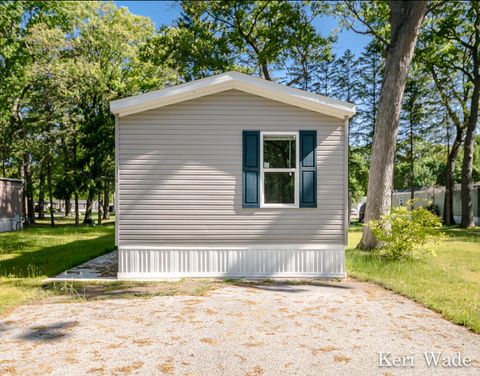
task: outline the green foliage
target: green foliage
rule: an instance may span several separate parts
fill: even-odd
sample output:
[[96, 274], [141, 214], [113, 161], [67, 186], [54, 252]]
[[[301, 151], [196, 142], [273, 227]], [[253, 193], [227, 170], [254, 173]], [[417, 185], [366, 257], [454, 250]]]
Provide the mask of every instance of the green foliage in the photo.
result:
[[358, 79], [361, 84], [357, 95], [358, 99], [356, 103], [358, 107], [358, 112], [355, 118], [357, 120], [352, 124], [351, 137], [352, 141], [357, 144], [368, 145], [372, 142], [376, 119], [381, 88], [384, 61], [381, 48], [373, 41], [368, 44], [358, 60]]
[[143, 58], [175, 69], [184, 82], [232, 69], [250, 72], [259, 72], [266, 80], [271, 80], [273, 70], [287, 70], [287, 84], [303, 87], [309, 87], [309, 82], [312, 78], [311, 68], [321, 59], [329, 55], [333, 37], [324, 37], [317, 33], [311, 21], [318, 15], [325, 11], [326, 4], [318, 3], [277, 1], [184, 1], [180, 3], [182, 9], [181, 14], [172, 27], [162, 26], [157, 34], [143, 50]]
[[350, 147], [349, 154], [349, 179], [348, 183], [352, 201], [354, 203], [358, 202], [363, 197], [366, 195], [368, 183], [369, 159], [369, 152], [367, 147]]
[[439, 234], [438, 230], [442, 224], [441, 219], [426, 208], [422, 207], [414, 207], [414, 201], [409, 201], [406, 205], [393, 208], [391, 212], [377, 221], [370, 221], [368, 225], [372, 230], [380, 245], [379, 254], [386, 257], [395, 259], [410, 258], [415, 252], [424, 251], [428, 251], [432, 252], [432, 248], [427, 247], [439, 241]]
[[126, 8], [118, 8], [111, 2], [88, 2], [48, 1], [12, 2], [8, 1], [0, 3], [0, 149], [2, 165], [1, 176], [25, 178], [27, 198], [33, 199], [35, 189], [45, 190], [41, 182], [37, 186], [36, 177], [46, 173], [52, 183], [51, 190], [57, 198], [70, 198], [74, 194], [91, 198], [104, 189], [112, 191], [114, 171], [114, 118], [109, 109], [109, 101], [119, 98], [162, 87], [176, 81], [176, 72], [154, 62], [142, 60], [140, 52], [155, 33], [154, 26], [149, 18], [131, 14]]

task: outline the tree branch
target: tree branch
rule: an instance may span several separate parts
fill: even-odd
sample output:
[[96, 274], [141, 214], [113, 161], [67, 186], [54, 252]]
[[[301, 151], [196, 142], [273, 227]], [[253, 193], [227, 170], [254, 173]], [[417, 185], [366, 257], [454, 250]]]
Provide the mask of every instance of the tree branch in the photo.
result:
[[457, 130], [464, 129], [464, 124], [460, 120], [457, 114], [450, 105], [447, 94], [446, 94], [435, 69], [434, 65], [429, 65], [429, 69], [431, 73], [434, 80], [435, 85], [438, 91], [449, 116], [457, 129]]
[[345, 5], [360, 23], [366, 27], [368, 31], [361, 31], [357, 30], [353, 27], [353, 23], [349, 22], [346, 15], [342, 15], [347, 24], [351, 29], [353, 31], [359, 34], [366, 35], [371, 35], [378, 39], [383, 44], [388, 48], [390, 44], [386, 39], [373, 29], [373, 27], [366, 22], [360, 15], [356, 9], [354, 5], [352, 6], [350, 1], [344, 0], [343, 2]]

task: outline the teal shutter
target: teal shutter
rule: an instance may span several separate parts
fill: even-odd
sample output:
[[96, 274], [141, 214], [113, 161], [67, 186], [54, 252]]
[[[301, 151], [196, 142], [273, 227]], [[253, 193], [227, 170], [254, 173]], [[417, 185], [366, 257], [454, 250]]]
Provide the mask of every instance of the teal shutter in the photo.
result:
[[243, 131], [243, 201], [242, 206], [245, 208], [256, 208], [260, 207], [260, 131]]
[[317, 135], [317, 131], [299, 131], [300, 157], [299, 187], [300, 197], [300, 208], [317, 208], [317, 170], [316, 155]]

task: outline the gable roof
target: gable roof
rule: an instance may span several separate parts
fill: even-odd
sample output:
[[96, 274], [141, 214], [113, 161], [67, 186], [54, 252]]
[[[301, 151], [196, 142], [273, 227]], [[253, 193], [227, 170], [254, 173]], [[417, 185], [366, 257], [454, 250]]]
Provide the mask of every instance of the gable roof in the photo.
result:
[[339, 118], [349, 118], [355, 114], [355, 106], [351, 103], [337, 100], [255, 77], [237, 72], [231, 71], [225, 73], [167, 88], [121, 99], [110, 102], [110, 110], [121, 117], [205, 96], [234, 89], [306, 109]]

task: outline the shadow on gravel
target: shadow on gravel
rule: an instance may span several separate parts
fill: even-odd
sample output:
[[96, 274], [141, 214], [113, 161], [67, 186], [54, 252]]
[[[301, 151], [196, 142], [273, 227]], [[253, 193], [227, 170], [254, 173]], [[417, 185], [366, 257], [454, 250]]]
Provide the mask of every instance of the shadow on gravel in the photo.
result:
[[43, 325], [32, 327], [26, 332], [19, 337], [19, 339], [30, 341], [54, 341], [65, 338], [70, 335], [69, 330], [74, 327], [78, 326], [78, 321], [68, 321], [64, 322], [61, 322], [49, 325]]
[[288, 280], [284, 281], [274, 280], [265, 280], [261, 281], [247, 280], [238, 280], [230, 279], [225, 281], [226, 283], [237, 286], [257, 289], [266, 291], [294, 293], [299, 293], [307, 291], [307, 290], [301, 286], [308, 286], [325, 287], [337, 289], [352, 289], [353, 287], [343, 282], [333, 281], [299, 280]]

